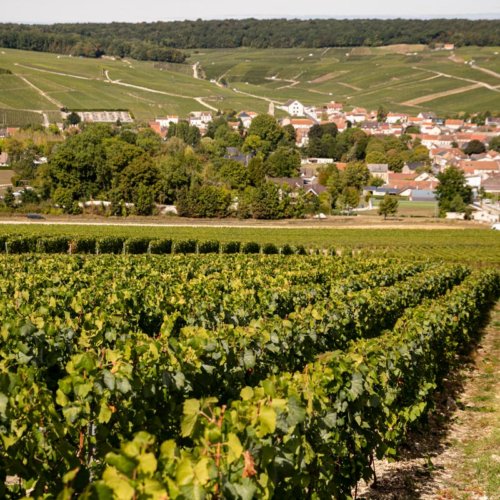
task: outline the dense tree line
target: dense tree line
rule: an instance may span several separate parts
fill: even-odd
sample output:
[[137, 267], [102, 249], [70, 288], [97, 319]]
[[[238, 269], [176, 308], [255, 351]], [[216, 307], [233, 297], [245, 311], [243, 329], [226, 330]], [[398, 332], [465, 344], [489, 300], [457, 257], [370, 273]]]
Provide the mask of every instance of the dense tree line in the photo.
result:
[[[0, 140], [0, 151], [8, 152], [15, 175], [12, 180], [16, 186], [28, 185], [34, 189], [24, 191], [19, 203], [9, 194], [2, 204], [10, 210], [40, 202], [45, 208], [74, 213], [81, 212], [80, 202], [91, 200], [104, 200], [110, 202], [107, 213], [113, 215], [148, 215], [154, 213], [157, 204], [176, 205], [179, 215], [191, 217], [215, 217], [236, 216], [242, 218], [271, 219], [302, 216], [315, 213], [350, 210], [360, 203], [364, 185], [381, 185], [382, 179], [371, 176], [367, 163], [388, 163], [392, 170], [400, 172], [405, 162], [419, 162], [422, 172], [430, 169], [429, 150], [410, 135], [380, 137], [367, 135], [359, 128], [351, 127], [340, 133], [334, 123], [311, 127], [308, 147], [296, 147], [293, 127], [282, 127], [274, 117], [265, 114], [255, 117], [247, 131], [241, 127], [235, 130], [228, 123], [234, 121], [234, 112], [216, 117], [205, 136], [201, 137], [199, 130], [183, 121], [169, 128], [168, 140], [164, 140], [148, 127], [137, 125], [83, 124], [69, 125], [63, 133], [53, 126], [48, 129], [41, 127], [21, 131], [17, 136]], [[318, 168], [316, 183], [322, 186], [317, 197], [306, 190], [292, 187], [300, 174], [301, 160], [303, 156], [320, 156], [332, 158], [335, 162]], [[463, 179], [443, 177], [444, 186], [451, 185], [452, 189], [439, 191], [440, 207], [459, 208], [469, 201], [467, 190], [458, 193], [462, 201], [457, 198], [456, 186], [462, 185]], [[40, 164], [38, 158], [46, 156], [49, 162]]]
[[389, 20], [371, 19], [341, 20], [332, 19], [298, 20], [275, 19], [269, 20], [246, 19], [242, 20], [208, 20], [144, 23], [102, 23], [34, 25], [0, 24], [0, 47], [70, 54], [77, 56], [98, 57], [105, 55], [157, 61], [183, 62], [186, 56], [179, 49], [208, 48], [233, 48], [242, 47], [265, 48], [363, 46], [378, 46], [405, 43], [419, 43], [428, 44], [448, 42], [458, 45], [500, 46], [500, 20], [436, 19], [431, 20], [393, 19]]

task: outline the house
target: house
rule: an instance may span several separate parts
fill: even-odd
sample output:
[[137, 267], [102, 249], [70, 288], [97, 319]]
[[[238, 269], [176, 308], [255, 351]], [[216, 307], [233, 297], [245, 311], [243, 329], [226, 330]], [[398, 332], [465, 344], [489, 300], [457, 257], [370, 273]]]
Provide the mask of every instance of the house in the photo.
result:
[[305, 112], [304, 105], [297, 100], [289, 100], [282, 106], [280, 106], [280, 109], [282, 109], [286, 111], [290, 116], [304, 116]]
[[377, 134], [382, 135], [391, 135], [399, 137], [403, 134], [403, 126], [401, 125], [384, 123], [380, 123], [377, 132]]
[[354, 124], [358, 124], [363, 122], [367, 120], [368, 114], [366, 109], [364, 108], [355, 108], [351, 111], [346, 113], [345, 115], [345, 119], [350, 122]]
[[338, 115], [342, 114], [343, 109], [343, 105], [342, 103], [338, 103], [334, 101], [332, 101], [326, 105], [326, 111], [328, 115], [329, 116], [334, 115]]
[[422, 112], [417, 115], [419, 119], [426, 120], [435, 121], [437, 118], [436, 114], [432, 112]]
[[448, 129], [452, 131], [456, 131], [460, 129], [464, 126], [464, 120], [454, 119], [446, 119], [445, 122], [444, 126]]
[[309, 141], [308, 134], [311, 127], [316, 123], [312, 120], [307, 118], [285, 118], [282, 122], [282, 126], [292, 125], [296, 132], [296, 142], [297, 146], [302, 147], [307, 145]]
[[228, 121], [227, 123], [228, 127], [232, 129], [234, 131], [239, 131], [240, 123], [240, 121]]
[[378, 132], [379, 127], [379, 123], [376, 121], [365, 121], [361, 123], [360, 127], [366, 134], [371, 135], [376, 134], [374, 133]]
[[420, 127], [420, 126], [423, 122], [424, 121], [423, 118], [417, 117], [408, 117], [407, 121], [407, 125], [410, 126], [416, 126]]
[[241, 111], [237, 116], [241, 121], [243, 125], [244, 128], [247, 129], [249, 128], [253, 120], [257, 115], [258, 117], [258, 113], [250, 111]]
[[468, 158], [464, 158], [464, 159], [468, 159], [476, 161], [493, 161], [500, 160], [500, 153], [499, 153], [495, 151], [487, 151], [487, 152], [479, 154], [471, 154]]
[[432, 190], [416, 189], [412, 190], [409, 196], [409, 200], [412, 201], [418, 202], [419, 201], [436, 201], [436, 192]]
[[347, 124], [347, 120], [343, 118], [334, 118], [329, 120], [330, 123], [335, 123], [339, 132], [342, 132], [346, 130], [348, 126]]
[[487, 179], [482, 181], [482, 187], [486, 193], [496, 194], [500, 194], [500, 174], [493, 174], [495, 175], [490, 175]]
[[252, 154], [245, 154], [241, 153], [239, 149], [235, 147], [227, 147], [226, 150], [226, 156], [225, 154], [223, 158], [235, 161], [244, 165], [247, 166], [249, 162], [253, 156]]
[[156, 118], [155, 122], [157, 122], [160, 126], [168, 129], [170, 125], [170, 123], [177, 124], [179, 123], [179, 116], [175, 115], [169, 115], [165, 117]]
[[436, 136], [441, 134], [442, 132], [441, 128], [436, 125], [432, 123], [424, 123], [420, 126], [420, 130], [422, 134], [431, 135]]
[[454, 141], [454, 137], [450, 135], [435, 135], [421, 134], [416, 137], [420, 137], [422, 145], [426, 146], [428, 149], [437, 148], [437, 147], [442, 148], [451, 148]]
[[485, 125], [488, 126], [500, 127], [500, 117], [487, 117], [485, 121]]
[[315, 183], [313, 184], [306, 184], [304, 187], [306, 194], [315, 195], [313, 196], [318, 196], [322, 193], [327, 191], [327, 187], [320, 184]]
[[488, 135], [479, 133], [455, 133], [455, 141], [460, 148], [464, 148], [469, 142], [473, 140], [477, 140], [484, 143], [487, 143], [489, 139]]
[[373, 177], [375, 177], [379, 178], [383, 180], [385, 184], [389, 182], [389, 169], [388, 164], [367, 164], [367, 167]]
[[457, 166], [467, 175], [480, 175], [484, 178], [489, 177], [488, 173], [489, 174], [495, 174], [500, 173], [500, 161], [482, 161], [460, 160]]
[[404, 124], [406, 123], [408, 119], [408, 115], [406, 114], [389, 112], [386, 117], [386, 123], [391, 124]]
[[477, 194], [477, 192], [480, 188], [482, 183], [482, 176], [480, 175], [466, 175], [465, 178], [466, 184], [472, 188]]
[[196, 127], [200, 129], [205, 129], [208, 123], [212, 122], [213, 118], [211, 113], [207, 111], [198, 111], [189, 113], [189, 124]]
[[404, 164], [402, 171], [403, 174], [415, 174], [417, 170], [422, 168], [426, 166], [426, 163], [422, 161], [416, 162], [408, 162]]
[[167, 137], [168, 131], [168, 127], [162, 126], [161, 125], [158, 121], [151, 121], [153, 122], [149, 122], [149, 127], [155, 132], [163, 138]]
[[428, 181], [437, 182], [438, 180], [436, 176], [435, 176], [431, 173], [425, 172], [421, 172], [415, 179], [415, 181], [420, 182], [424, 181]]

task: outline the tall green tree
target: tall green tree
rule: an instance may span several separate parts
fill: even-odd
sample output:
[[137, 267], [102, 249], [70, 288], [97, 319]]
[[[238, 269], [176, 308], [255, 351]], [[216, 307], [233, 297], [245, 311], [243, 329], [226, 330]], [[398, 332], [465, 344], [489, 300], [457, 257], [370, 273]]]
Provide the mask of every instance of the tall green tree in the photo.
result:
[[282, 128], [278, 123], [274, 117], [266, 114], [261, 114], [254, 118], [251, 123], [248, 132], [248, 136], [254, 135], [258, 137], [263, 141], [267, 142], [270, 146], [270, 150], [274, 150], [278, 145], [284, 136], [284, 132]]
[[273, 177], [293, 177], [298, 175], [301, 163], [300, 153], [295, 148], [279, 147], [268, 157], [266, 164], [266, 170], [268, 174]]
[[[456, 167], [452, 166], [437, 175], [439, 182], [439, 184], [436, 189], [436, 194], [441, 214], [459, 209], [463, 210], [465, 206], [472, 202], [472, 191], [471, 187], [467, 185], [464, 172]], [[460, 199], [462, 203], [459, 202]]]
[[385, 195], [383, 199], [380, 203], [378, 211], [379, 215], [384, 215], [384, 220], [390, 215], [396, 215], [398, 210], [398, 200], [395, 196], [389, 195]]

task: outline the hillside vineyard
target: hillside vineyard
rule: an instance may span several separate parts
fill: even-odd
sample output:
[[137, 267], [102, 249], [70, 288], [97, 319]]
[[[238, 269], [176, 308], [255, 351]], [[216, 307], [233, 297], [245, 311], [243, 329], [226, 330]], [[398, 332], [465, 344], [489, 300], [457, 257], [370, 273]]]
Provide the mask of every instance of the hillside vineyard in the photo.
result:
[[466, 352], [477, 337], [481, 323], [500, 290], [500, 276], [496, 272], [437, 262], [408, 263], [395, 259], [342, 257], [317, 255], [0, 255], [0, 495], [11, 499], [22, 495], [100, 498], [348, 498], [358, 480], [372, 476], [372, 457], [393, 456], [410, 427], [426, 414], [434, 391], [455, 363], [458, 354]]

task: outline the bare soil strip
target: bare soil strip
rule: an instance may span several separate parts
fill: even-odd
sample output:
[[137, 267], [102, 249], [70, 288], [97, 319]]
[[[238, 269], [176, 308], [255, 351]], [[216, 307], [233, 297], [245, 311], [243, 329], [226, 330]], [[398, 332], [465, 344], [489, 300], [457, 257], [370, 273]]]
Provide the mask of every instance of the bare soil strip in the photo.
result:
[[482, 85], [478, 83], [479, 84], [475, 84], [450, 90], [427, 95], [401, 103], [402, 105], [409, 106], [414, 106], [430, 101], [440, 98], [445, 97], [456, 94], [467, 92], [482, 87]]
[[359, 87], [357, 87], [353, 85], [341, 82], [337, 82], [338, 84], [353, 90], [358, 91], [362, 91], [363, 89]]
[[436, 398], [436, 409], [431, 415], [426, 428], [410, 436], [408, 442], [400, 451], [401, 458], [395, 462], [376, 461], [377, 485], [371, 487], [362, 482], [358, 487], [358, 499], [373, 500], [403, 499], [442, 500], [458, 499], [479, 500], [500, 500], [500, 301], [493, 312], [477, 349], [473, 355], [463, 360], [463, 366], [446, 381], [444, 389]]

